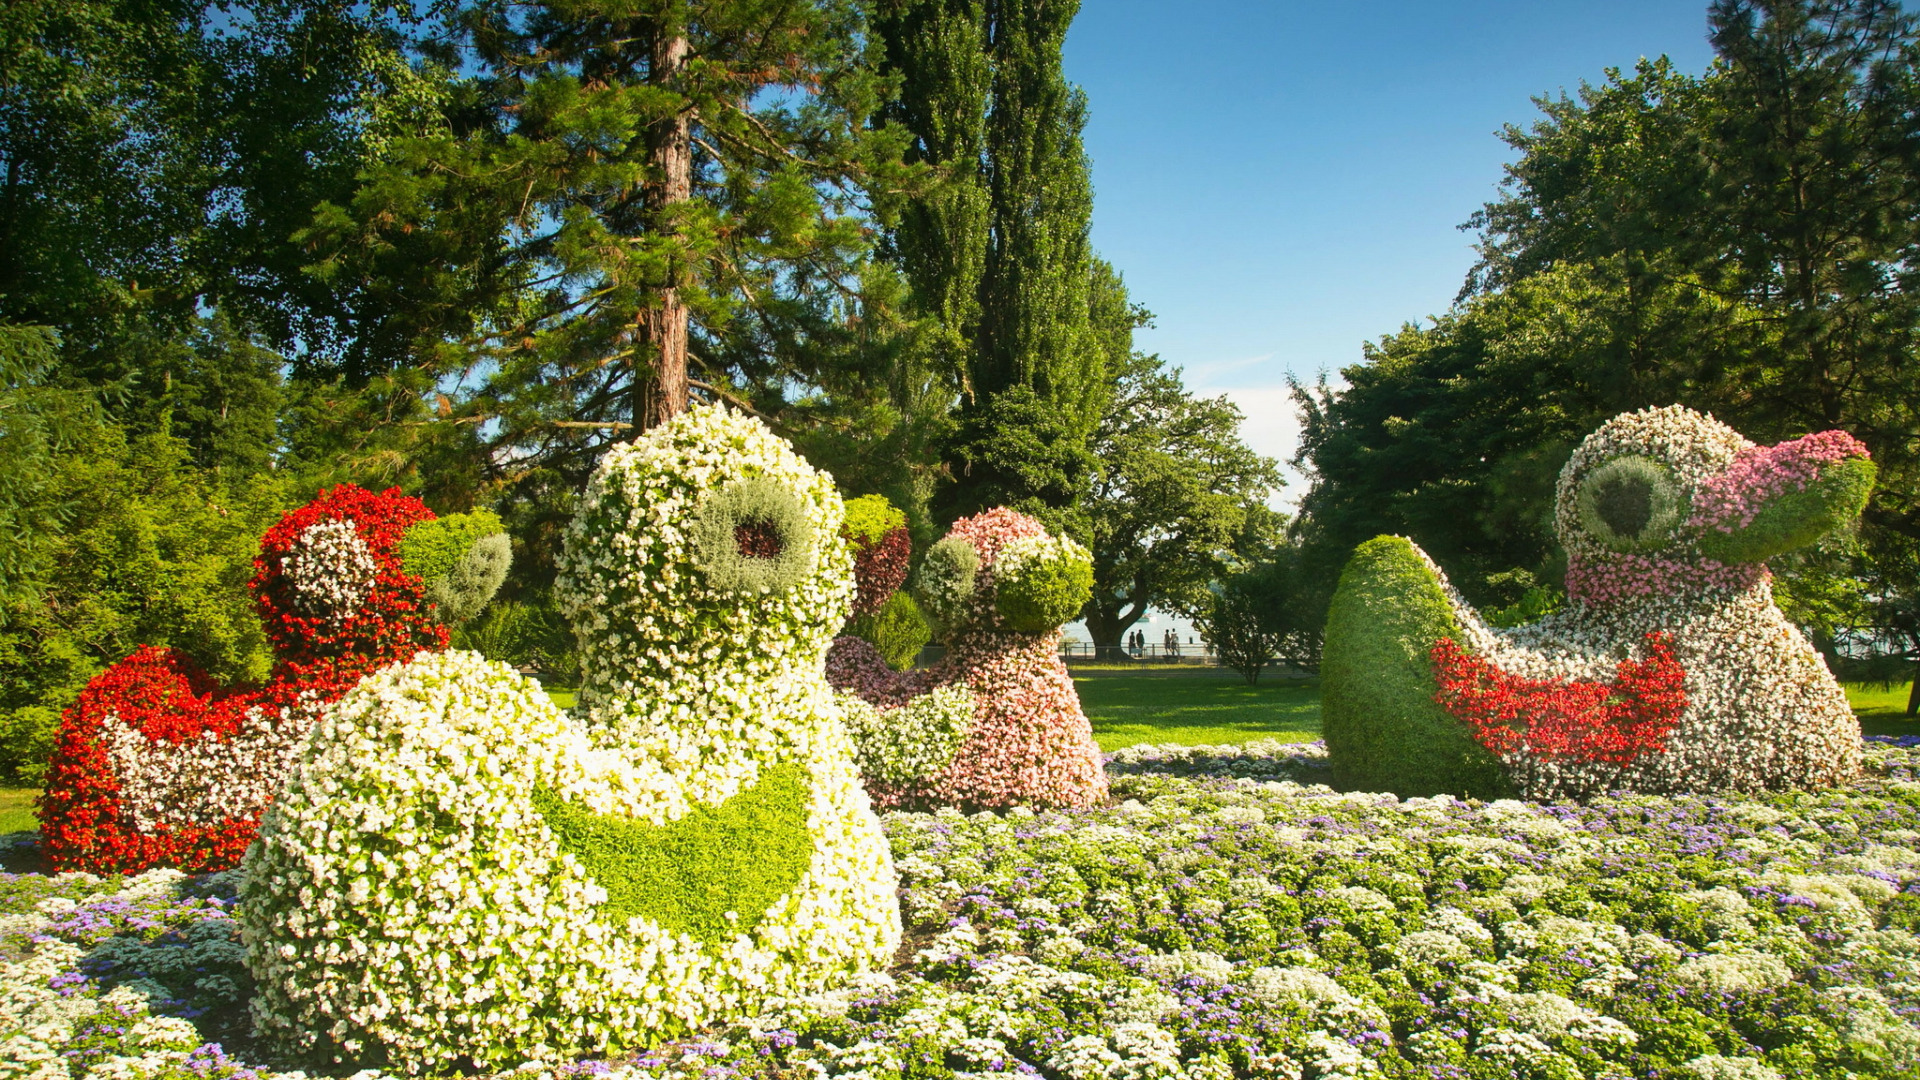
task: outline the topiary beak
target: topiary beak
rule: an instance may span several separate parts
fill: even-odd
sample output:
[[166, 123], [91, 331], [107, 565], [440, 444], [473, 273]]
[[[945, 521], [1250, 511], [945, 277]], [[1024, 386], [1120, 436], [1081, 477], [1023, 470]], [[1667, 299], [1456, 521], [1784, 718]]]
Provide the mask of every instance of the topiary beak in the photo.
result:
[[498, 516], [485, 510], [421, 521], [408, 528], [398, 547], [404, 571], [422, 578], [425, 597], [435, 608], [440, 618], [449, 624], [464, 622], [476, 616], [496, 594], [511, 565], [511, 545]]
[[1693, 498], [1693, 515], [1687, 524], [1703, 529], [1699, 547], [1702, 555], [1725, 564], [1756, 562], [1809, 544], [1853, 520], [1863, 511], [1876, 479], [1876, 468], [1863, 444], [1845, 432], [1829, 431], [1743, 452], [1726, 470], [1703, 483]]

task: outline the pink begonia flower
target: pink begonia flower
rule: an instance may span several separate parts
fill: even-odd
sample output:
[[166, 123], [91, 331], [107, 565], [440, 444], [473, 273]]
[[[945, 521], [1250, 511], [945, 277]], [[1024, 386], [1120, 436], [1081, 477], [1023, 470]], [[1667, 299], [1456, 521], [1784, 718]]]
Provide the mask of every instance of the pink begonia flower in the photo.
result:
[[869, 781], [869, 793], [879, 808], [955, 805], [970, 809], [1028, 806], [1083, 808], [1103, 802], [1108, 794], [1103, 759], [1059, 651], [1059, 629], [1033, 635], [1009, 630], [995, 609], [994, 566], [1001, 548], [1011, 540], [1047, 535], [1043, 525], [1024, 514], [1003, 507], [958, 521], [947, 535], [972, 542], [980, 558], [973, 597], [949, 639], [945, 657], [930, 668], [902, 673], [890, 671], [870, 644], [855, 638], [838, 638], [828, 656], [828, 677], [837, 689], [852, 691], [880, 709], [896, 708], [933, 688], [959, 683], [971, 690], [976, 700], [973, 727], [949, 767], [924, 783], [901, 788]]
[[1565, 581], [1568, 595], [1590, 604], [1606, 605], [1634, 599], [1659, 598], [1711, 589], [1738, 591], [1770, 576], [1764, 563], [1728, 565], [1704, 558], [1663, 558], [1626, 553], [1609, 553], [1595, 558], [1570, 555]]

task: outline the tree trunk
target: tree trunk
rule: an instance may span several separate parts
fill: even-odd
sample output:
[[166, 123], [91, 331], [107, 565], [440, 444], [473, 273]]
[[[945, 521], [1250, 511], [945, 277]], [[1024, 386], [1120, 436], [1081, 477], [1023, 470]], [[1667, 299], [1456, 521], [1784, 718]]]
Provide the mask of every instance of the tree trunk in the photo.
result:
[[[689, 394], [687, 363], [688, 312], [679, 290], [685, 274], [679, 252], [674, 252], [656, 304], [644, 309], [637, 319], [634, 370], [633, 424], [636, 435], [668, 421], [686, 409]], [[684, 109], [651, 125], [647, 134], [649, 173], [643, 193], [652, 226], [677, 243], [678, 225], [672, 220], [677, 206], [691, 200], [691, 114]], [[682, 26], [663, 26], [654, 44], [647, 82], [671, 88], [685, 65], [690, 46]]]
[[1110, 607], [1090, 603], [1083, 613], [1083, 618], [1090, 637], [1096, 648], [1120, 648], [1123, 644], [1123, 635], [1135, 625], [1144, 612], [1144, 605], [1135, 605], [1124, 612], [1118, 604]]
[[1910, 694], [1906, 709], [1906, 715], [1910, 717], [1920, 715], [1920, 674], [1917, 674], [1910, 689]]

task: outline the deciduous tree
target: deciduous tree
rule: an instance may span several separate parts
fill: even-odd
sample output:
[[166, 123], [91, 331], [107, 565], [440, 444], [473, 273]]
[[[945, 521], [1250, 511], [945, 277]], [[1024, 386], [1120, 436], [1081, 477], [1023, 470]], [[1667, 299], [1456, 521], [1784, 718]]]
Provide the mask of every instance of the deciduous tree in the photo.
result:
[[1239, 437], [1241, 413], [1225, 396], [1197, 399], [1158, 357], [1132, 353], [1116, 370], [1093, 444], [1099, 468], [1084, 506], [1092, 534], [1094, 589], [1083, 615], [1095, 646], [1119, 646], [1126, 632], [1152, 607], [1198, 614], [1209, 607], [1209, 585], [1228, 572], [1247, 529], [1249, 506], [1259, 507], [1282, 483], [1276, 463], [1253, 452]]

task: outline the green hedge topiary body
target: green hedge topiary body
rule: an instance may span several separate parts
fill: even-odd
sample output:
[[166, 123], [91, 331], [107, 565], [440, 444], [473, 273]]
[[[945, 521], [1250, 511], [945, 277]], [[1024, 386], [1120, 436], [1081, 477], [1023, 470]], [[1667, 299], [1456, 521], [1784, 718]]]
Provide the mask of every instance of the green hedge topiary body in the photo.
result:
[[1433, 643], [1443, 637], [1460, 638], [1460, 630], [1441, 583], [1407, 539], [1383, 535], [1359, 545], [1343, 572], [1329, 610], [1322, 671], [1324, 731], [1336, 785], [1349, 789], [1393, 792], [1403, 797], [1449, 794], [1492, 799], [1514, 794], [1500, 763], [1433, 699], [1437, 688], [1429, 655]]

